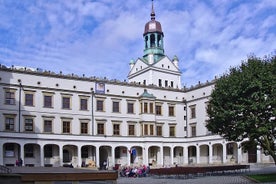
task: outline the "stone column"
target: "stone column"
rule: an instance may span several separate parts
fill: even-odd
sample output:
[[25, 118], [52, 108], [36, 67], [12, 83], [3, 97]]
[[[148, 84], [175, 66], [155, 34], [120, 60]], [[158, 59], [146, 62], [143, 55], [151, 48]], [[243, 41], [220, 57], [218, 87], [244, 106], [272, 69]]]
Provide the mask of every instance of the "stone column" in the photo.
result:
[[60, 166], [63, 166], [63, 145], [59, 145], [59, 154]]
[[110, 165], [115, 166], [115, 148], [113, 147], [111, 147], [111, 161]]
[[196, 163], [199, 164], [200, 164], [200, 148], [197, 144], [196, 146]]
[[77, 156], [78, 160], [78, 167], [81, 167], [82, 165], [81, 151], [81, 146], [77, 146], [77, 151], [78, 153], [77, 154], [78, 158]]
[[20, 157], [23, 161], [22, 167], [23, 166], [25, 165], [25, 161], [24, 158], [25, 160], [24, 154], [24, 144], [22, 145], [21, 143], [20, 145], [20, 152], [19, 159]]
[[208, 160], [209, 164], [211, 164], [213, 163], [213, 149], [211, 144], [209, 144], [209, 162]]
[[131, 155], [131, 151], [130, 153], [131, 149], [130, 147], [127, 147], [127, 165], [130, 166], [131, 162], [130, 163]]
[[40, 163], [41, 167], [44, 167], [44, 145], [40, 145]]
[[164, 149], [162, 145], [160, 148], [160, 165], [163, 166], [164, 166], [164, 156], [163, 149]]
[[100, 163], [99, 152], [99, 147], [97, 146], [95, 147], [96, 155], [96, 167], [100, 167]]
[[145, 147], [143, 149], [143, 161], [144, 165], [148, 165], [149, 164], [148, 161], [148, 149], [149, 148]]
[[183, 159], [184, 165], [188, 165], [188, 149], [185, 145], [183, 148]]
[[4, 165], [3, 160], [3, 159], [5, 155], [5, 153], [3, 151], [3, 145], [5, 144], [0, 143], [0, 155], [3, 155], [1, 156], [0, 157], [0, 165]]
[[242, 149], [238, 147], [240, 146], [238, 144], [237, 153], [237, 162], [239, 165], [242, 161]]
[[170, 147], [170, 151], [171, 163], [169, 164], [174, 165], [174, 151], [173, 147]]
[[222, 161], [224, 163], [228, 162], [227, 161], [226, 156], [227, 158], [226, 152], [227, 154], [226, 149], [226, 143], [223, 142], [222, 145], [223, 151], [222, 158], [223, 156]]

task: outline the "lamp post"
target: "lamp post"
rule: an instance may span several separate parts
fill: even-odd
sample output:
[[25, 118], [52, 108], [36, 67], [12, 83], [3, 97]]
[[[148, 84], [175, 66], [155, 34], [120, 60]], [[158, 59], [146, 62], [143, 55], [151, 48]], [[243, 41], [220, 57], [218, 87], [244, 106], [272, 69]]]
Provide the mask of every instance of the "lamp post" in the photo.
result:
[[186, 125], [186, 137], [188, 137], [188, 119], [187, 115], [188, 117], [187, 106], [187, 100], [185, 99], [183, 99], [183, 102], [185, 106], [183, 107], [185, 107], [185, 111], [186, 115], [185, 113], [186, 119], [185, 118]]
[[18, 131], [20, 134], [21, 128], [20, 130], [21, 126], [21, 92], [23, 87], [20, 81], [19, 86], [19, 104], [18, 111], [19, 115], [18, 120], [18, 124], [19, 128], [18, 126]]
[[92, 98], [90, 99], [92, 99], [91, 106], [91, 114], [92, 122], [91, 120], [92, 124], [91, 127], [92, 135], [93, 137], [94, 133], [94, 93], [95, 95], [93, 88], [91, 88], [91, 94]]

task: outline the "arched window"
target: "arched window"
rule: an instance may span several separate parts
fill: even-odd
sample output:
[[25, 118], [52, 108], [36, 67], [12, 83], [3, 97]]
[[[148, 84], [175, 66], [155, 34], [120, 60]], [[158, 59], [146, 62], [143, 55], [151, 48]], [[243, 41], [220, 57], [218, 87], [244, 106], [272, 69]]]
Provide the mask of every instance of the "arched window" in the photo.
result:
[[157, 42], [158, 40], [157, 44], [158, 42], [158, 47], [161, 47], [162, 46], [161, 43], [162, 45], [161, 40], [161, 35], [158, 35]]
[[156, 35], [152, 34], [150, 36], [150, 47], [155, 47], [155, 36]]

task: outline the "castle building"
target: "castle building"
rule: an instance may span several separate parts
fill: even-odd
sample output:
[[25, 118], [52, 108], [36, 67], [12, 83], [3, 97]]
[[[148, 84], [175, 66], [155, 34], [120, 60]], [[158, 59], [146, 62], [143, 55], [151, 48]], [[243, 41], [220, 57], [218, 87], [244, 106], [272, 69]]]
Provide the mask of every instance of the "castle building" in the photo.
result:
[[208, 100], [215, 84], [215, 80], [189, 88], [181, 88], [181, 72], [178, 65], [179, 61], [175, 55], [172, 59], [165, 55], [163, 38], [164, 34], [162, 30], [161, 23], [155, 20], [154, 8], [152, 5], [151, 20], [145, 24], [145, 29], [143, 34], [144, 42], [144, 55], [136, 60], [130, 62], [130, 70], [128, 76], [129, 82], [123, 82], [92, 77], [79, 76], [25, 68], [0, 66], [0, 119], [1, 123], [0, 130], [0, 165], [14, 166], [17, 160], [22, 159], [25, 166], [38, 166], [57, 167], [71, 164], [75, 167], [88, 166], [100, 167], [105, 160], [110, 168], [117, 164], [124, 165], [149, 165], [153, 167], [162, 167], [178, 165], [201, 164], [257, 163], [273, 161], [270, 157], [264, 155], [261, 149], [254, 148], [245, 153], [240, 147], [241, 142], [229, 142], [218, 135], [214, 135], [206, 129]]

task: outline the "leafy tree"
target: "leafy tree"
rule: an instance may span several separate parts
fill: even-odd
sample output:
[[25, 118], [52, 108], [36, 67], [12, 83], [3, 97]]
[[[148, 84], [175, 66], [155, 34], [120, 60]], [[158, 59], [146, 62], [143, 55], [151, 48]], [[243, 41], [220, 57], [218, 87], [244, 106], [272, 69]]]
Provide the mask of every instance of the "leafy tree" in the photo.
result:
[[218, 134], [230, 141], [244, 141], [241, 145], [246, 151], [252, 145], [258, 145], [263, 149], [265, 154], [272, 156], [276, 166], [276, 108], [276, 55], [272, 56], [261, 59], [254, 56], [251, 56], [238, 67], [231, 67], [227, 73], [226, 73], [216, 81], [215, 87], [212, 93], [207, 112], [210, 118], [207, 126], [208, 130]]

